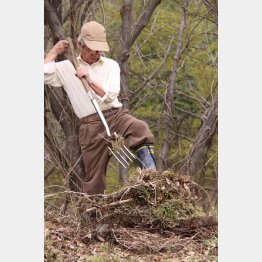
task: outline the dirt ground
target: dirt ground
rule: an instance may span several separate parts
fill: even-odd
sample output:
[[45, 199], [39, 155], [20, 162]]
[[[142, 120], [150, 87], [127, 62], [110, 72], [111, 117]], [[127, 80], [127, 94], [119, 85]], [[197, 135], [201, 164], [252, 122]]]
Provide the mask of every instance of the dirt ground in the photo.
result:
[[[92, 236], [83, 234], [82, 237], [75, 235], [74, 229], [69, 224], [65, 225], [61, 223], [49, 220], [45, 222], [45, 261], [48, 262], [99, 262], [153, 262], [204, 262], [204, 261], [209, 262], [217, 261], [217, 228], [202, 229], [190, 237], [176, 237], [174, 248], [163, 249], [163, 252], [154, 252], [151, 250], [147, 250], [136, 252], [111, 241], [104, 241], [101, 239], [92, 238]], [[175, 240], [171, 238], [166, 238], [166, 242]], [[157, 242], [157, 238], [153, 241]]]

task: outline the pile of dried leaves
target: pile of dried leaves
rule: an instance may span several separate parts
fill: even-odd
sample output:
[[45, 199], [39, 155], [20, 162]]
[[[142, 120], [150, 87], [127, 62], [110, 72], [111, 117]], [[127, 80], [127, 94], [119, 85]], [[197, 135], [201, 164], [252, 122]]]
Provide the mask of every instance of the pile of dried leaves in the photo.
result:
[[[55, 257], [56, 261], [70, 261], [96, 261], [94, 260], [80, 260], [85, 256], [90, 255], [92, 245], [98, 241], [112, 245], [126, 251], [138, 254], [188, 254], [205, 257], [205, 261], [216, 261], [217, 253], [217, 219], [213, 216], [208, 216], [198, 207], [197, 202], [199, 195], [199, 186], [192, 181], [190, 177], [177, 175], [170, 171], [161, 172], [152, 170], [144, 171], [138, 170], [133, 179], [123, 188], [111, 194], [90, 196], [67, 192], [71, 199], [66, 215], [48, 211], [45, 218], [46, 224], [45, 245], [46, 261], [52, 261], [49, 257]], [[191, 244], [191, 250], [187, 249]], [[118, 261], [115, 257], [112, 261]], [[183, 261], [181, 257], [179, 261]]]

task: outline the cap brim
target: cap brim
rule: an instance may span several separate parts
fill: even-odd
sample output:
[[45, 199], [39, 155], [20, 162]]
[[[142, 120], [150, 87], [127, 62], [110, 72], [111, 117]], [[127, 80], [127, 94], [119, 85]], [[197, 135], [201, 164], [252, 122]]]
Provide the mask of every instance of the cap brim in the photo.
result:
[[107, 43], [107, 42], [96, 41], [92, 41], [83, 39], [87, 47], [93, 50], [98, 51], [109, 51], [109, 47]]

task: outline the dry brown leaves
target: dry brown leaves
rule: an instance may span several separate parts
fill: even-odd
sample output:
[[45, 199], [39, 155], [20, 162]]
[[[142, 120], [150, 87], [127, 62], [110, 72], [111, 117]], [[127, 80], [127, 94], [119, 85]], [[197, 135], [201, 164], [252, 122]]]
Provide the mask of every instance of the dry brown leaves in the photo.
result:
[[[53, 212], [46, 212], [45, 237], [45, 248], [47, 261], [53, 261], [49, 258], [54, 256], [57, 261], [89, 261], [94, 260], [83, 260], [83, 256], [95, 256], [91, 251], [94, 244], [99, 242], [113, 246], [109, 249], [118, 247], [129, 254], [152, 254], [164, 256], [172, 261], [182, 261], [187, 257], [206, 258], [201, 261], [216, 261], [217, 253], [217, 221], [215, 216], [207, 217], [196, 205], [199, 196], [198, 187], [188, 176], [179, 176], [169, 171], [161, 173], [157, 171], [139, 171], [131, 182], [120, 190], [108, 195], [87, 196], [70, 192], [71, 196], [71, 205], [66, 217]], [[100, 214], [99, 218], [91, 219], [95, 213]], [[131, 260], [119, 260], [115, 259], [103, 261], [133, 261]], [[121, 258], [125, 257], [122, 253]]]

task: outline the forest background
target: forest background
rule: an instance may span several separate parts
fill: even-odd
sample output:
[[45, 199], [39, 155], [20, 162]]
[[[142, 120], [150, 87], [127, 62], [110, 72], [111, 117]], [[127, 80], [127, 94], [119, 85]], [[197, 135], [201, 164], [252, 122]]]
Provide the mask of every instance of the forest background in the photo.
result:
[[[219, 205], [220, 209], [219, 224], [219, 261], [256, 261], [260, 256], [260, 242], [255, 240], [262, 233], [259, 225], [261, 220], [260, 203], [260, 192], [261, 178], [259, 174], [261, 159], [259, 151], [261, 144], [260, 136], [262, 131], [260, 121], [261, 90], [260, 86], [261, 36], [260, 32], [261, 18], [260, 12], [261, 4], [257, 1], [242, 2], [238, 1], [221, 1], [219, 3], [219, 176]], [[3, 239], [1, 253], [3, 260], [18, 261], [16, 260], [37, 261], [43, 257], [43, 192], [43, 156], [43, 124], [41, 120], [43, 113], [43, 92], [42, 81], [44, 5], [41, 1], [30, 1], [26, 2], [18, 1], [4, 1], [2, 7], [2, 14], [1, 18], [3, 41], [1, 41], [3, 70], [1, 75], [4, 89], [0, 106], [2, 126], [1, 131], [1, 161], [2, 179], [3, 187], [1, 191], [2, 208], [6, 211], [1, 217], [2, 233]], [[14, 58], [23, 64], [14, 76], [13, 66]], [[13, 28], [17, 28], [16, 37], [19, 41], [14, 40], [14, 32]], [[16, 152], [15, 165], [13, 155], [15, 147]], [[10, 108], [10, 100], [14, 103], [15, 107]], [[10, 60], [10, 52], [16, 56]], [[17, 244], [14, 253], [14, 237]], [[14, 193], [9, 194], [11, 185]], [[12, 9], [12, 17], [8, 11]], [[22, 214], [18, 220], [18, 214]]]
[[[174, 170], [181, 174], [192, 176], [194, 180], [202, 186], [206, 196], [203, 203], [206, 209], [214, 209], [217, 203], [217, 89], [218, 83], [217, 76], [217, 31], [218, 27], [217, 18], [217, 1], [209, 0], [173, 1], [169, 0], [133, 1], [128, 0], [122, 1], [115, 0], [105, 1], [49, 1], [45, 0], [45, 53], [49, 51], [55, 42], [68, 36], [76, 40], [82, 24], [86, 21], [96, 20], [105, 26], [110, 50], [105, 56], [115, 59], [119, 63], [121, 70], [121, 86], [120, 99], [124, 108], [128, 108], [135, 116], [146, 121], [155, 135], [155, 147], [158, 169], [163, 170]], [[79, 192], [81, 178], [84, 174], [78, 142], [78, 121], [62, 88], [45, 87], [45, 179], [47, 192], [56, 183]], [[136, 166], [130, 167], [128, 172], [111, 159], [107, 174], [107, 192], [111, 192], [124, 184]]]

